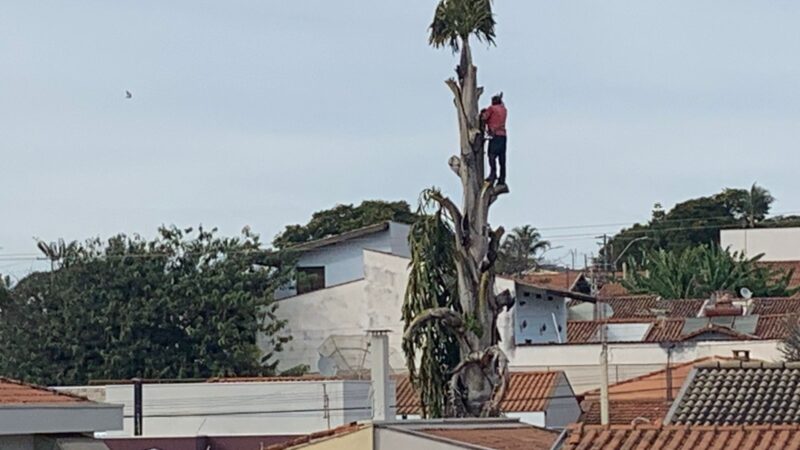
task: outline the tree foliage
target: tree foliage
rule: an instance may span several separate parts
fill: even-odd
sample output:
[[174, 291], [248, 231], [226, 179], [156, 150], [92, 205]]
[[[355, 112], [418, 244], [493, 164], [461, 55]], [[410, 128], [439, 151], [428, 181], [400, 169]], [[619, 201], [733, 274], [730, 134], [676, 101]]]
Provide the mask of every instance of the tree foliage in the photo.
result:
[[647, 253], [642, 264], [630, 258], [631, 269], [626, 279], [622, 280], [623, 285], [632, 292], [658, 295], [668, 299], [695, 298], [705, 298], [718, 291], [731, 291], [738, 294], [741, 288], [748, 288], [757, 297], [781, 297], [793, 295], [798, 290], [788, 288], [792, 273], [773, 269], [757, 264], [761, 255], [749, 259], [737, 252], [731, 253], [715, 244], [710, 244], [670, 251], [658, 250]]
[[[431, 206], [429, 199], [422, 199], [417, 215], [418, 219], [410, 228], [409, 239], [411, 258], [409, 276], [402, 312], [406, 332], [415, 318], [427, 310], [435, 308], [446, 308], [460, 313], [456, 274], [453, 230], [440, 207], [430, 214], [425, 210]], [[443, 417], [449, 408], [447, 391], [448, 375], [459, 362], [458, 342], [452, 331], [439, 322], [431, 322], [414, 330], [408, 339], [403, 340], [403, 347], [412, 382], [418, 389], [421, 398], [423, 417]]]
[[624, 250], [624, 257], [632, 256], [639, 261], [647, 252], [660, 249], [679, 252], [700, 245], [719, 243], [719, 229], [763, 226], [774, 226], [779, 221], [766, 219], [774, 199], [767, 189], [755, 184], [749, 189], [735, 189], [727, 188], [715, 195], [688, 200], [677, 204], [667, 212], [662, 209], [660, 204], [656, 204], [650, 221], [645, 224], [636, 224], [630, 228], [623, 230], [611, 239], [607, 248], [601, 251], [609, 253], [609, 261], [617, 261]]
[[429, 44], [436, 48], [448, 46], [455, 52], [459, 51], [460, 42], [466, 42], [470, 35], [474, 35], [481, 41], [493, 44], [495, 37], [495, 22], [492, 10], [491, 0], [441, 0], [436, 9], [433, 20], [430, 26]]
[[550, 246], [549, 241], [541, 239], [541, 234], [533, 227], [529, 225], [525, 225], [520, 227], [515, 227], [506, 237], [500, 247], [497, 261], [496, 272], [508, 275], [519, 275], [526, 271], [536, 269], [539, 265], [540, 261], [539, 254], [547, 250]]
[[315, 212], [309, 222], [304, 225], [297, 224], [287, 226], [284, 231], [273, 239], [273, 245], [279, 249], [285, 249], [294, 245], [332, 236], [389, 220], [409, 224], [413, 222], [415, 217], [406, 201], [391, 202], [376, 200], [363, 201], [358, 207], [351, 205], [338, 205], [330, 209]]
[[[171, 378], [272, 374], [277, 364], [275, 357], [288, 338], [280, 333], [284, 323], [275, 317], [277, 304], [272, 301], [272, 292], [289, 279], [289, 269], [266, 265], [258, 237], [245, 229], [240, 237], [224, 238], [216, 236], [216, 231], [199, 228], [196, 232], [173, 227], [160, 229], [158, 238], [149, 240], [136, 236], [117, 235], [102, 243], [99, 239], [59, 246], [59, 252], [50, 254], [51, 246], [43, 252], [57, 258], [54, 271], [32, 273], [0, 296], [0, 374], [44, 384], [82, 384], [92, 379]], [[259, 332], [271, 351], [262, 357], [256, 340]]]

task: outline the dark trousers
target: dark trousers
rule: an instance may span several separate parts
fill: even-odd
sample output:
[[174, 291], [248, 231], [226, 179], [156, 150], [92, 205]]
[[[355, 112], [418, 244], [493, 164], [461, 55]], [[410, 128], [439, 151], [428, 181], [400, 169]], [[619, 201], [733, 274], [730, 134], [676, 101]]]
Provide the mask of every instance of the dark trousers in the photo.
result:
[[[506, 158], [507, 136], [495, 136], [489, 141], [488, 150], [488, 156], [490, 171], [489, 179], [493, 181], [498, 179], [498, 184], [505, 184], [506, 176]], [[499, 179], [497, 176], [497, 170], [496, 166], [499, 159]]]

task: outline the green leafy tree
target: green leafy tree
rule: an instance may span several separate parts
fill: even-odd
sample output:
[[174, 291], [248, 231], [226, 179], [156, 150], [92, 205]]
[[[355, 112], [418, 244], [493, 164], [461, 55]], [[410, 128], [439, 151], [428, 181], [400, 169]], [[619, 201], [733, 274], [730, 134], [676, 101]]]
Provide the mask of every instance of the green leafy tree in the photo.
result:
[[295, 224], [287, 226], [284, 231], [273, 239], [273, 245], [280, 250], [299, 244], [336, 235], [367, 226], [391, 220], [397, 222], [411, 224], [415, 218], [407, 202], [403, 201], [390, 202], [375, 200], [363, 201], [359, 206], [347, 205], [338, 205], [331, 209], [315, 212], [309, 222], [304, 225]]
[[[273, 374], [277, 363], [275, 358], [288, 338], [281, 333], [284, 323], [275, 317], [277, 304], [272, 301], [272, 291], [290, 279], [287, 267], [268, 261], [257, 236], [245, 230], [241, 236], [233, 238], [218, 237], [215, 230], [200, 228], [196, 231], [172, 227], [160, 229], [159, 237], [153, 240], [119, 235], [102, 242], [98, 239], [59, 246], [55, 253], [50, 245], [43, 253], [57, 259], [53, 272], [31, 274], [10, 289], [0, 309], [0, 335], [5, 337], [0, 355], [0, 373], [44, 384], [81, 384], [91, 379], [172, 378]], [[259, 333], [269, 350], [262, 356], [257, 340]]]
[[761, 255], [749, 259], [737, 252], [731, 253], [715, 244], [709, 244], [673, 251], [659, 250], [648, 253], [641, 264], [630, 258], [632, 269], [626, 279], [622, 280], [623, 285], [632, 292], [658, 295], [668, 299], [693, 298], [705, 298], [718, 291], [730, 291], [737, 293], [743, 288], [748, 288], [757, 297], [781, 297], [793, 295], [798, 290], [788, 288], [792, 273], [773, 269], [757, 264]]
[[497, 272], [508, 275], [519, 275], [526, 271], [538, 268], [540, 260], [539, 255], [551, 247], [549, 241], [541, 239], [541, 234], [533, 227], [529, 225], [525, 225], [521, 227], [515, 227], [504, 240], [500, 248], [497, 261]]
[[[508, 293], [497, 296], [494, 291], [495, 263], [504, 231], [502, 227], [493, 228], [488, 221], [489, 209], [499, 196], [508, 192], [508, 186], [484, 182], [484, 140], [479, 113], [479, 100], [484, 88], [477, 86], [477, 69], [473, 64], [470, 43], [470, 35], [489, 43], [493, 43], [495, 23], [490, 0], [440, 0], [431, 27], [430, 44], [435, 47], [449, 46], [454, 52], [460, 52], [460, 61], [456, 69], [456, 77], [445, 81], [453, 95], [459, 126], [459, 154], [449, 157], [449, 166], [461, 181], [463, 203], [460, 207], [436, 189], [425, 190], [423, 197], [441, 211], [452, 228], [453, 255], [451, 259], [455, 268], [457, 291], [449, 294], [458, 297], [458, 308], [438, 306], [430, 299], [425, 310], [414, 305], [405, 308], [413, 314], [408, 317], [404, 337], [407, 360], [414, 359], [421, 350], [417, 344], [425, 342], [429, 324], [436, 323], [454, 335], [458, 344], [459, 363], [449, 372], [446, 364], [428, 364], [432, 371], [438, 369], [437, 375], [428, 377], [431, 383], [448, 378], [448, 395], [446, 416], [466, 417], [495, 416], [499, 414], [499, 405], [505, 395], [509, 377], [507, 358], [497, 344], [499, 340], [496, 325], [497, 315], [511, 302]], [[430, 278], [422, 278], [420, 283], [409, 283], [406, 302], [428, 297], [435, 288], [423, 283], [433, 283]], [[439, 386], [425, 385], [422, 378], [412, 371], [412, 379], [419, 391], [434, 392]], [[412, 273], [421, 272], [425, 257], [412, 258]], [[439, 401], [425, 394], [422, 399], [431, 414], [437, 407], [430, 405]]]
[[755, 184], [749, 189], [726, 189], [715, 195], [688, 200], [677, 204], [670, 210], [665, 213], [660, 204], [656, 204], [650, 222], [643, 224], [636, 224], [630, 228], [623, 230], [611, 239], [608, 246], [600, 251], [602, 256], [606, 251], [609, 255], [608, 261], [617, 261], [624, 250], [626, 258], [631, 256], [639, 262], [647, 252], [661, 249], [669, 251], [680, 251], [700, 245], [719, 243], [719, 235], [720, 229], [745, 227], [772, 226], [767, 217], [774, 199], [766, 189]]

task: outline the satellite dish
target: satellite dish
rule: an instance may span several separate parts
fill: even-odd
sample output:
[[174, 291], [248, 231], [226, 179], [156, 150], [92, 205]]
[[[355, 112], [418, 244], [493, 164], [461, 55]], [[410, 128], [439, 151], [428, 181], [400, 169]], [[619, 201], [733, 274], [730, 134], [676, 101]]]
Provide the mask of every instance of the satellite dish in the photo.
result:
[[745, 287], [744, 287], [740, 289], [740, 295], [745, 299], [751, 299], [753, 295], [752, 291]]

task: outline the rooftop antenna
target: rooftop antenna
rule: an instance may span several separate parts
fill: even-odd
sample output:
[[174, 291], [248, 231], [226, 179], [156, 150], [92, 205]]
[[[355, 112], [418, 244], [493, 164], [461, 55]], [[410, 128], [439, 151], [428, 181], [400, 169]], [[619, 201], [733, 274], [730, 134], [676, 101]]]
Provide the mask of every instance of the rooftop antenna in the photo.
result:
[[744, 287], [740, 289], [740, 293], [741, 297], [747, 300], [751, 299], [753, 295], [752, 291], [746, 287]]

